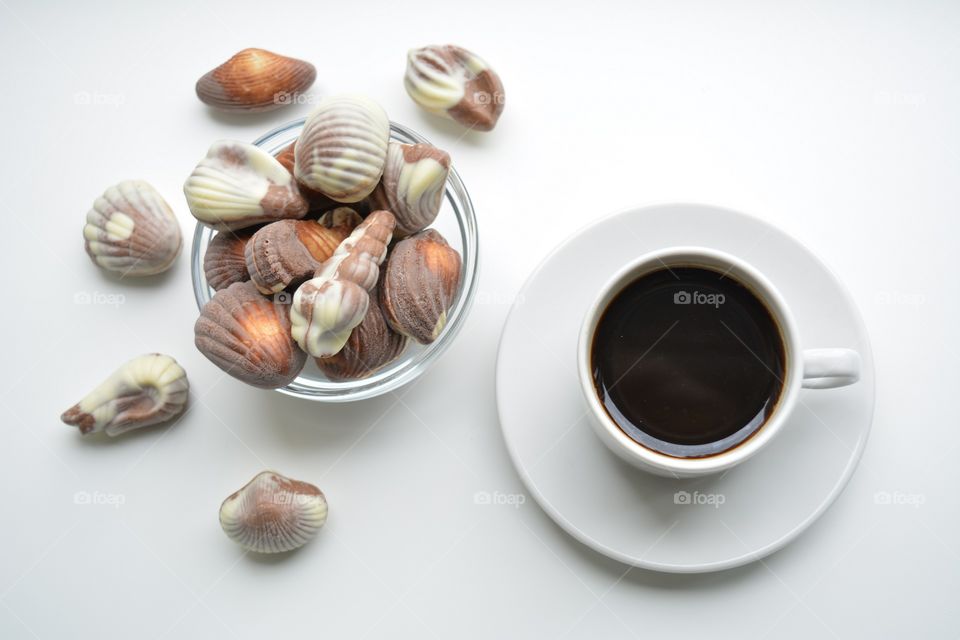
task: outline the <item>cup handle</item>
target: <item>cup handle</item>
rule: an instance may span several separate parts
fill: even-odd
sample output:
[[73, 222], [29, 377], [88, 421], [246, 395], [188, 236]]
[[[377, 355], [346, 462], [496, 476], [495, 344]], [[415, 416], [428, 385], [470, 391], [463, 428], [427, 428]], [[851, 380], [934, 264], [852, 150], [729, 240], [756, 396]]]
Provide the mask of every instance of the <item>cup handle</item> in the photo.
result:
[[860, 379], [861, 361], [859, 353], [851, 349], [843, 348], [824, 348], [820, 349], [808, 349], [803, 351], [803, 373], [802, 388], [821, 389], [841, 387], [855, 383]]

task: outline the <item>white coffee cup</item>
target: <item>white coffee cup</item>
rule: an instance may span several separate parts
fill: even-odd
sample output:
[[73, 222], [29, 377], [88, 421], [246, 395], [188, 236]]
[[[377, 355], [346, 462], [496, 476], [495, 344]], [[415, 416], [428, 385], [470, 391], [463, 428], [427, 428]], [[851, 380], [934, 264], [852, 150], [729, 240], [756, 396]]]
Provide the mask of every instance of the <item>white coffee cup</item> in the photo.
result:
[[[740, 259], [721, 251], [700, 247], [672, 247], [643, 255], [622, 268], [603, 287], [587, 311], [581, 327], [577, 349], [578, 378], [594, 429], [604, 443], [621, 458], [639, 468], [658, 475], [683, 478], [701, 476], [726, 470], [750, 458], [770, 443], [788, 420], [795, 408], [801, 388], [825, 389], [850, 385], [860, 378], [861, 359], [857, 352], [847, 348], [802, 349], [792, 314], [780, 293], [760, 272]], [[764, 303], [780, 330], [784, 348], [785, 366], [780, 397], [772, 413], [753, 435], [736, 446], [712, 455], [686, 458], [672, 456], [643, 446], [627, 435], [608, 414], [602, 403], [595, 386], [591, 368], [591, 353], [594, 334], [600, 318], [611, 301], [628, 285], [645, 274], [661, 269], [679, 266], [708, 268], [726, 274], [746, 287]]]

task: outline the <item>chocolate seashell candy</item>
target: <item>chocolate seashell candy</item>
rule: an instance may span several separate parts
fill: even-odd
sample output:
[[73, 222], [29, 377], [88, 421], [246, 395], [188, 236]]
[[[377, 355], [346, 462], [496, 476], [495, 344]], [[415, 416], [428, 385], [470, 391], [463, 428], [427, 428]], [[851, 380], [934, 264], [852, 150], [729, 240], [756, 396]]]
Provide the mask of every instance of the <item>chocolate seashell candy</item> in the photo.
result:
[[229, 375], [253, 386], [268, 389], [283, 387], [295, 379], [305, 364], [306, 354], [299, 350], [290, 335], [289, 305], [278, 303], [260, 294], [252, 282], [239, 282], [219, 291], [204, 306], [194, 327], [196, 347], [203, 355]]
[[127, 180], [109, 188], [94, 203], [87, 215], [83, 231], [86, 252], [98, 266], [125, 276], [145, 276], [160, 273], [170, 268], [181, 251], [182, 237], [179, 224], [170, 206], [150, 184], [141, 180]]
[[299, 219], [306, 215], [309, 207], [290, 174], [273, 156], [253, 145], [235, 141], [221, 140], [213, 144], [185, 182], [184, 193], [191, 212], [200, 222], [219, 230], [233, 230], [280, 219]]
[[295, 160], [294, 174], [300, 183], [324, 194], [337, 202], [354, 203], [364, 199], [374, 190], [383, 172], [390, 132], [389, 120], [382, 107], [368, 97], [353, 95], [342, 95], [324, 98], [307, 118], [294, 150]]
[[219, 518], [221, 526], [228, 537], [246, 550], [262, 553], [279, 553], [298, 549], [314, 538], [326, 521], [328, 514], [328, 504], [322, 491], [312, 484], [292, 479], [272, 471], [265, 471], [260, 473], [242, 488], [227, 498], [220, 507]]
[[477, 55], [461, 47], [453, 45], [434, 45], [408, 51], [404, 84], [408, 94], [419, 105], [430, 112], [453, 120], [470, 129], [489, 131], [493, 129], [503, 111], [505, 103], [505, 92], [499, 76]]
[[294, 102], [300, 93], [307, 90], [315, 81], [316, 71], [313, 65], [305, 61], [280, 55], [263, 49], [249, 48], [237, 53], [224, 63], [202, 76], [196, 84], [196, 93], [200, 100], [211, 107], [226, 111], [257, 112], [273, 110]]

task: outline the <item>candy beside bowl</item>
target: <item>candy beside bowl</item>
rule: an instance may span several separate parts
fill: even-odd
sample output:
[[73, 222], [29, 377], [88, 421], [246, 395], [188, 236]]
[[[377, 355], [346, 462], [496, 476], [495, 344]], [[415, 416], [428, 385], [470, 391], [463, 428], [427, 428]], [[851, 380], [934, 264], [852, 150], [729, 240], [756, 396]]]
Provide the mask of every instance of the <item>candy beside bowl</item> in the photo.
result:
[[[465, 321], [475, 292], [477, 276], [477, 231], [472, 202], [459, 176], [451, 166], [443, 190], [440, 212], [427, 230], [409, 237], [404, 225], [417, 215], [415, 207], [396, 219], [389, 258], [380, 265], [380, 280], [371, 291], [369, 309], [353, 318], [346, 333], [337, 333], [333, 350], [328, 348], [330, 333], [319, 335], [309, 327], [309, 316], [325, 309], [309, 308], [315, 279], [299, 286], [288, 286], [289, 279], [316, 265], [301, 244], [329, 243], [333, 249], [358, 225], [357, 216], [301, 184], [301, 190], [313, 208], [319, 201], [326, 212], [319, 219], [312, 209], [304, 218], [262, 227], [218, 222], [219, 231], [199, 222], [194, 235], [191, 264], [195, 296], [201, 311], [220, 288], [219, 304], [207, 307], [198, 323], [198, 346], [207, 337], [205, 329], [218, 330], [225, 324], [236, 322], [240, 310], [253, 307], [255, 318], [243, 317], [253, 359], [264, 358], [263, 366], [244, 371], [249, 362], [238, 363], [218, 351], [219, 345], [201, 349], [218, 367], [257, 387], [274, 388], [287, 395], [326, 402], [343, 402], [372, 397], [395, 389], [419, 377], [451, 343]], [[387, 278], [386, 268], [397, 247], [402, 247], [396, 260], [416, 266], [416, 253], [422, 253], [438, 273], [434, 287], [444, 293], [444, 308], [430, 309], [429, 299], [413, 308], [395, 290], [408, 284], [404, 278]], [[294, 144], [304, 130], [303, 118], [272, 130], [253, 143], [256, 147], [273, 156], [289, 169], [293, 166]], [[333, 176], [317, 171], [325, 191], [338, 189], [338, 200], [352, 199], [351, 190], [356, 191], [355, 175]], [[365, 209], [392, 209], [391, 190], [379, 188], [370, 196], [342, 206], [369, 213]], [[390, 141], [405, 144], [429, 144], [422, 136], [396, 123], [389, 123]], [[275, 334], [277, 328], [292, 329], [293, 334], [317, 359], [290, 349]], [[244, 251], [247, 240], [260, 229], [270, 229], [255, 255]], [[288, 199], [282, 205], [294, 210], [301, 205], [285, 191], [270, 186], [271, 197]], [[288, 245], [295, 247], [279, 256], [264, 253], [261, 262], [274, 268], [259, 272], [257, 258], [262, 252]], [[392, 143], [384, 159], [388, 169], [382, 180], [387, 187], [390, 164], [402, 161]], [[381, 338], [375, 355], [360, 352], [360, 340]], [[254, 278], [240, 284], [234, 274], [243, 266], [252, 267]], [[371, 361], [390, 361], [370, 374], [357, 365]], [[207, 252], [217, 252], [217, 269], [203, 268]], [[371, 238], [368, 232], [366, 240], [342, 242], [341, 247], [362, 247]], [[437, 334], [431, 336], [430, 318], [441, 316]], [[220, 158], [232, 158], [236, 151], [220, 148]], [[399, 322], [410, 339], [392, 332]], [[349, 281], [340, 295], [347, 296], [356, 286]], [[225, 340], [233, 340], [229, 325], [222, 333]], [[328, 262], [347, 264], [343, 255]], [[426, 305], [426, 319], [416, 312]], [[216, 154], [216, 143], [205, 161]], [[210, 163], [214, 171], [218, 161], [215, 157]], [[310, 169], [302, 158], [301, 169]], [[202, 194], [202, 182], [194, 190]], [[264, 303], [256, 299], [258, 288]], [[366, 227], [374, 222], [368, 214]], [[337, 310], [346, 313], [348, 305]]]

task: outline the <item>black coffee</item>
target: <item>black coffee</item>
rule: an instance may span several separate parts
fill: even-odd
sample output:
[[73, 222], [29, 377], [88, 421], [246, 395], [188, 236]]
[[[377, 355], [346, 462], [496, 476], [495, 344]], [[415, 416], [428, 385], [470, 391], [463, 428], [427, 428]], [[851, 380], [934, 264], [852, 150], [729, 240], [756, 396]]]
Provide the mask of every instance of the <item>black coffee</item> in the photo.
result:
[[609, 415], [629, 437], [648, 448], [677, 457], [699, 457], [720, 453], [738, 445], [758, 430], [774, 409], [780, 395], [785, 368], [784, 347], [779, 328], [765, 305], [748, 289], [727, 274], [701, 267], [671, 267], [652, 272], [631, 282], [610, 302], [600, 318], [593, 338], [591, 361], [595, 387]]

